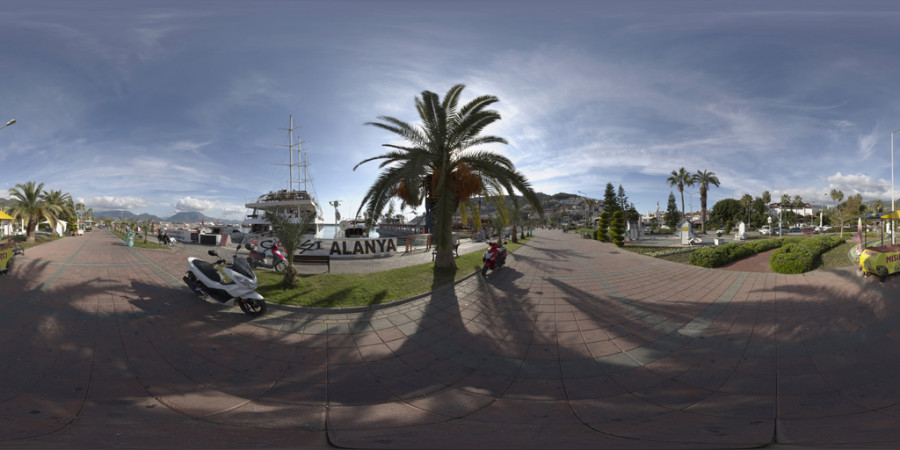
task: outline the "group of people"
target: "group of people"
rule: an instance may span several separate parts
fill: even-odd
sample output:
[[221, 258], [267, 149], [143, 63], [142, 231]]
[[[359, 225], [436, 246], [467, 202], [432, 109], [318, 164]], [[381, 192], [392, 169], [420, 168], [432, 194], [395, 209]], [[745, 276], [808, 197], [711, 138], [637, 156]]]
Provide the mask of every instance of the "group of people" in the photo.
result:
[[160, 229], [158, 232], [157, 239], [158, 237], [158, 243], [161, 245], [168, 245], [170, 242], [170, 238], [167, 233], [167, 230]]

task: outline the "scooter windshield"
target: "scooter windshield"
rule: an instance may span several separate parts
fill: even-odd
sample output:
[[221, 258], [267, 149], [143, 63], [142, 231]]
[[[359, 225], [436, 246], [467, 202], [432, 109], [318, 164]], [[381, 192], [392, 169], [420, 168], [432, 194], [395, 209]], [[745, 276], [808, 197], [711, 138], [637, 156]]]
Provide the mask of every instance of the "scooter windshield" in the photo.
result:
[[232, 270], [251, 279], [255, 279], [255, 275], [247, 262], [246, 258], [238, 257], [234, 259]]

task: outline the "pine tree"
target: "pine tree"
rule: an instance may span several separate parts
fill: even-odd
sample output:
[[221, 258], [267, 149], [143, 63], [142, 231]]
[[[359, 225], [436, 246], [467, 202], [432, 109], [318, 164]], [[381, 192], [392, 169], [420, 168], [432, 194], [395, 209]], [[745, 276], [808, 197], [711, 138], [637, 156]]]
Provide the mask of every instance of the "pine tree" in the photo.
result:
[[625, 191], [621, 183], [618, 187], [617, 199], [618, 209], [622, 211], [627, 211], [629, 205], [628, 201], [628, 197], [626, 196]]
[[678, 208], [675, 197], [673, 192], [670, 191], [670, 195], [668, 199], [666, 212], [664, 216], [664, 222], [666, 226], [673, 230], [677, 227], [681, 216], [681, 214]]
[[618, 201], [615, 189], [612, 183], [608, 183], [605, 189], [603, 203], [603, 209], [611, 214], [618, 209]]

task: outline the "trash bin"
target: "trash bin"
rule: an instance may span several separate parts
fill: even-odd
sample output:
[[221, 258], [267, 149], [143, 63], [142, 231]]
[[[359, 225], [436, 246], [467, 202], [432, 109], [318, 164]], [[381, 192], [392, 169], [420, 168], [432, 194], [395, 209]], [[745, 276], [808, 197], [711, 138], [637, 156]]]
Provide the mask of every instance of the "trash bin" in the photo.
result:
[[134, 245], [134, 233], [132, 232], [128, 232], [126, 236], [126, 243], [128, 247], [133, 247]]

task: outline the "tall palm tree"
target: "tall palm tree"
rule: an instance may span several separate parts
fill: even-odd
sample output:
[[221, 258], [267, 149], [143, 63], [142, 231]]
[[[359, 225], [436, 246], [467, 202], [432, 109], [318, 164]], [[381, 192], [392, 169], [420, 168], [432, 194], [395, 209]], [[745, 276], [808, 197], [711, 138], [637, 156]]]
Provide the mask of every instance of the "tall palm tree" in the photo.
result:
[[750, 208], [753, 202], [753, 198], [751, 194], [746, 193], [741, 197], [740, 202], [741, 206], [746, 210], [747, 215], [746, 226], [750, 226]]
[[714, 172], [710, 172], [706, 170], [698, 170], [693, 177], [695, 181], [699, 186], [701, 209], [701, 216], [702, 232], [706, 234], [707, 199], [708, 189], [710, 185], [718, 187], [720, 186], [720, 182]]
[[673, 170], [670, 177], [666, 179], [670, 187], [677, 187], [681, 195], [682, 211], [682, 217], [686, 217], [684, 202], [684, 187], [693, 185], [695, 181], [694, 176], [688, 172], [682, 167], [677, 171]]
[[418, 206], [424, 202], [426, 211], [426, 227], [432, 228], [437, 242], [435, 269], [456, 269], [451, 246], [451, 233], [452, 217], [460, 202], [481, 194], [487, 187], [495, 192], [506, 191], [516, 201], [515, 190], [519, 191], [538, 212], [543, 215], [538, 199], [524, 175], [517, 171], [510, 160], [500, 155], [476, 149], [480, 145], [494, 143], [508, 143], [505, 139], [494, 136], [479, 136], [483, 129], [500, 118], [500, 113], [485, 108], [499, 101], [497, 97], [488, 95], [477, 97], [459, 108], [458, 103], [464, 85], [459, 84], [450, 88], [442, 100], [438, 94], [425, 90], [414, 100], [422, 124], [411, 125], [393, 117], [379, 115], [380, 122], [366, 123], [394, 133], [405, 139], [404, 145], [382, 144], [393, 150], [360, 162], [354, 169], [369, 161], [382, 160], [379, 167], [384, 169], [365, 195], [359, 211], [365, 208], [370, 217], [376, 217], [392, 197], [398, 197], [407, 205]]
[[830, 193], [830, 195], [831, 199], [835, 202], [835, 206], [841, 202], [843, 201], [844, 195], [842, 191], [836, 189], [832, 189]]
[[64, 193], [60, 190], [46, 191], [40, 198], [48, 205], [55, 205], [59, 207], [59, 212], [55, 216], [51, 216], [46, 218], [51, 228], [51, 233], [56, 233], [57, 225], [61, 220], [69, 221], [70, 217], [74, 215], [74, 209], [72, 209], [73, 202], [70, 194]]
[[805, 217], [801, 214], [805, 211], [803, 199], [800, 195], [795, 195], [792, 204], [796, 212], [796, 208], [800, 209], [801, 213], [800, 217]]
[[9, 212], [14, 218], [25, 220], [26, 236], [26, 242], [34, 242], [35, 238], [35, 231], [38, 225], [41, 220], [47, 220], [54, 224], [58, 218], [62, 208], [58, 205], [50, 205], [43, 201], [42, 197], [44, 185], [31, 181], [24, 184], [18, 184], [8, 191], [15, 203]]

